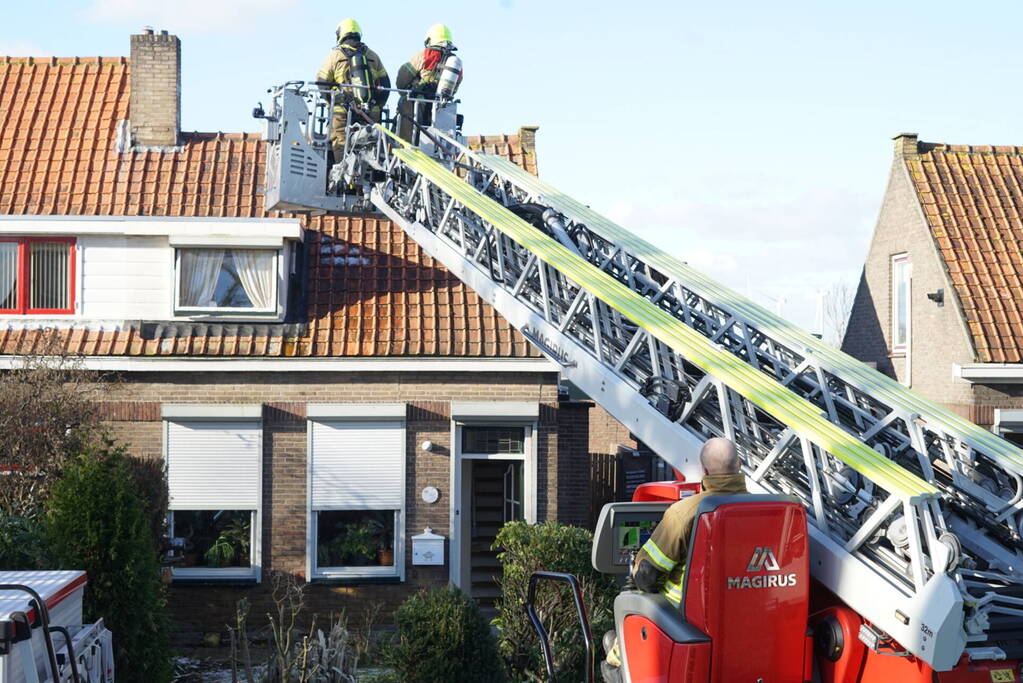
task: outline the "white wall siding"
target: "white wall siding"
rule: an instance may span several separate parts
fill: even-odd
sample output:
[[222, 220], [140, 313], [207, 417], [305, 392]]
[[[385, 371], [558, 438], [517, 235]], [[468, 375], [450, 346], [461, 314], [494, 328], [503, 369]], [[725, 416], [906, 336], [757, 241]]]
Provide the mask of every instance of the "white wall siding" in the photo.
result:
[[[92, 323], [105, 327], [135, 320], [176, 321], [277, 322], [285, 317], [284, 305], [287, 300], [288, 257], [293, 245], [303, 240], [303, 231], [297, 219], [209, 219], [146, 217], [60, 217], [0, 216], [0, 235], [15, 238], [75, 238], [74, 313], [5, 315], [0, 317], [14, 325], [57, 327], [70, 326], [90, 328]], [[268, 312], [211, 310], [176, 315], [174, 309], [175, 279], [175, 252], [176, 248], [271, 249], [278, 254], [277, 315]]]
[[172, 316], [173, 252], [166, 237], [137, 237], [97, 236], [80, 238], [83, 296], [82, 317], [94, 319], [143, 319], [154, 320], [167, 319]]

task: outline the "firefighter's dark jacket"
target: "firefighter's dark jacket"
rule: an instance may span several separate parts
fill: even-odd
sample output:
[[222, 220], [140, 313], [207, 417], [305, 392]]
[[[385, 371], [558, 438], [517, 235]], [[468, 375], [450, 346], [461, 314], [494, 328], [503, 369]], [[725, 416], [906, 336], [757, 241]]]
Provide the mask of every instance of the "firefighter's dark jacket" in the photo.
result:
[[633, 571], [641, 590], [650, 590], [649, 571], [643, 565], [653, 565], [659, 575], [667, 574], [661, 592], [676, 605], [681, 602], [682, 586], [690, 537], [700, 501], [710, 495], [748, 493], [743, 473], [718, 475], [708, 475], [703, 478], [701, 493], [683, 499], [671, 505], [667, 510], [651, 536], [638, 553]]

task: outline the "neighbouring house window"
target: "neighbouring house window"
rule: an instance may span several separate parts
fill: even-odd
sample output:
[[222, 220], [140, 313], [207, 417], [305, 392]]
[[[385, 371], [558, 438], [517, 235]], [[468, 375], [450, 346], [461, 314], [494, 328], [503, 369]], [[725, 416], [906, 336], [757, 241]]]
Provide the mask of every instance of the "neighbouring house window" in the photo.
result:
[[70, 314], [74, 312], [75, 238], [0, 238], [0, 313], [29, 314]]
[[318, 419], [310, 423], [309, 563], [312, 577], [322, 579], [352, 579], [401, 576], [403, 567], [405, 436], [402, 420]]
[[892, 305], [892, 328], [891, 335], [893, 352], [905, 352], [910, 333], [910, 299], [911, 265], [907, 254], [900, 254], [892, 257], [892, 285], [891, 289]]
[[261, 490], [261, 424], [256, 420], [244, 422], [218, 421], [168, 421], [166, 450], [169, 493], [169, 524], [173, 549], [175, 579], [258, 579], [259, 559], [259, 522]]
[[177, 309], [182, 311], [275, 312], [277, 308], [278, 267], [277, 263], [279, 251], [267, 249], [226, 249], [178, 248], [177, 253]]

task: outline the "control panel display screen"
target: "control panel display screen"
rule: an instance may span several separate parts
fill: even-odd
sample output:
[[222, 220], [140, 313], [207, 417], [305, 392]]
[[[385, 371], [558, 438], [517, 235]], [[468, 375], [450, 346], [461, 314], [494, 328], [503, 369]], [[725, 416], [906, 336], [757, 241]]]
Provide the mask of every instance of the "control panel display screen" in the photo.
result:
[[628, 521], [622, 520], [616, 525], [614, 557], [614, 564], [621, 566], [628, 566], [631, 552], [637, 552], [650, 537], [658, 522], [651, 520], [642, 520]]

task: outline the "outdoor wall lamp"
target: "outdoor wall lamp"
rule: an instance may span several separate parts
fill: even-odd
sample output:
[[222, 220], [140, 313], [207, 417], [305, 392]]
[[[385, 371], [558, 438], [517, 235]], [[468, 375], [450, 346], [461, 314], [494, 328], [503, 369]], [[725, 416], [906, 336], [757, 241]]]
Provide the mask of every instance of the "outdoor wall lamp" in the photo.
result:
[[926, 295], [928, 299], [936, 303], [941, 308], [944, 304], [944, 293], [943, 288], [939, 288], [934, 292], [927, 293]]

